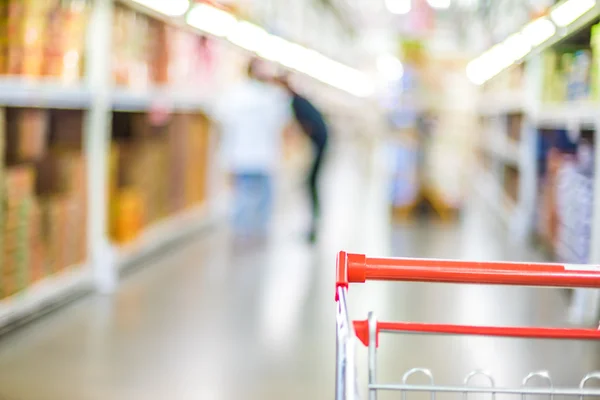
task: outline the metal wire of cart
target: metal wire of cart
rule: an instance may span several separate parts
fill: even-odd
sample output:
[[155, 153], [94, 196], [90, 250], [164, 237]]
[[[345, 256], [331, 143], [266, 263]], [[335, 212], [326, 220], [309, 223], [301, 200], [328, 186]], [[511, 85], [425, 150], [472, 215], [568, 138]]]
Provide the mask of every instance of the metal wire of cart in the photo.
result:
[[[493, 375], [483, 370], [475, 370], [469, 373], [460, 385], [450, 386], [436, 384], [431, 370], [424, 368], [413, 368], [404, 373], [400, 383], [383, 384], [377, 381], [377, 352], [380, 333], [408, 334], [468, 335], [513, 338], [570, 340], [600, 340], [600, 329], [480, 326], [378, 321], [372, 311], [366, 320], [352, 321], [349, 316], [347, 305], [349, 283], [363, 283], [370, 280], [509, 285], [556, 287], [600, 288], [600, 266], [545, 263], [478, 262], [431, 259], [396, 258], [369, 258], [364, 255], [342, 252], [338, 254], [336, 277], [337, 331], [336, 400], [359, 400], [355, 347], [359, 341], [368, 348], [368, 386], [369, 400], [376, 400], [379, 391], [400, 391], [403, 400], [408, 392], [430, 393], [433, 400], [438, 393], [463, 394], [465, 399], [470, 394], [492, 394], [521, 395], [523, 399], [528, 395], [547, 395], [552, 400], [554, 396], [575, 397], [582, 399], [600, 398], [600, 390], [589, 387], [592, 382], [600, 383], [600, 371], [592, 372], [582, 377], [576, 387], [555, 387], [549, 371], [534, 371], [524, 377], [519, 387], [497, 387]], [[430, 383], [425, 385], [410, 384], [409, 379], [418, 374], [424, 376]], [[483, 378], [490, 384], [486, 387], [471, 385], [476, 377]], [[546, 381], [546, 386], [534, 387], [530, 384], [534, 381]]]

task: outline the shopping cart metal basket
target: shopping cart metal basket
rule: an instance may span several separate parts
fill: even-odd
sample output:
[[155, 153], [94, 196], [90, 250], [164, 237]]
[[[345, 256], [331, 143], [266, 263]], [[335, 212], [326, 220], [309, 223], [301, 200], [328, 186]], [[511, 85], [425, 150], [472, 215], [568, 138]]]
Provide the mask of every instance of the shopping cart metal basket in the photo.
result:
[[[600, 371], [587, 374], [573, 387], [555, 387], [547, 370], [533, 372], [524, 377], [520, 387], [497, 387], [491, 374], [476, 369], [466, 376], [462, 384], [453, 386], [438, 386], [430, 369], [414, 368], [404, 373], [399, 383], [385, 384], [377, 381], [377, 352], [379, 335], [383, 333], [402, 333], [489, 336], [493, 337], [570, 340], [600, 340], [600, 330], [591, 329], [479, 326], [377, 321], [373, 313], [369, 313], [367, 321], [351, 321], [347, 310], [347, 296], [350, 283], [362, 283], [371, 280], [533, 286], [583, 288], [600, 288], [600, 266], [541, 263], [475, 262], [444, 260], [393, 258], [369, 258], [364, 255], [340, 252], [338, 256], [336, 285], [337, 329], [336, 400], [355, 400], [359, 398], [355, 352], [356, 343], [361, 343], [368, 347], [368, 386], [369, 400], [375, 400], [380, 391], [396, 391], [404, 395], [410, 392], [429, 392], [433, 400], [437, 393], [474, 394], [495, 394], [530, 395], [546, 395], [551, 399], [559, 396], [583, 399], [600, 399], [600, 390], [591, 388], [593, 381], [600, 384]], [[431, 384], [415, 385], [407, 383], [414, 374], [423, 374]], [[471, 384], [478, 375], [489, 382], [489, 387], [475, 386]], [[533, 379], [548, 382], [546, 387], [533, 387]]]

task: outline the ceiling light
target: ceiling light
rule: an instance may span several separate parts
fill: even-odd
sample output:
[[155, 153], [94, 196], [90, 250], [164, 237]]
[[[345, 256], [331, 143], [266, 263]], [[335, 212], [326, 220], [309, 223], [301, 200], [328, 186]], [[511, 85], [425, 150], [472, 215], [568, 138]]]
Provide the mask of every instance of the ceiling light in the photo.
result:
[[524, 26], [520, 33], [525, 40], [532, 46], [537, 46], [541, 44], [552, 37], [556, 32], [556, 27], [552, 21], [545, 17], [542, 17]]
[[264, 48], [269, 45], [269, 35], [263, 28], [246, 21], [241, 21], [235, 25], [226, 38], [236, 45], [246, 50], [254, 52]]
[[466, 70], [466, 74], [468, 79], [475, 84], [480, 85], [486, 81], [483, 69], [482, 69], [480, 59], [475, 59], [468, 63]]
[[513, 63], [525, 57], [531, 51], [532, 47], [523, 37], [519, 32], [510, 36], [502, 42], [504, 50], [506, 57], [510, 59]]
[[395, 57], [390, 54], [386, 54], [378, 57], [377, 62], [377, 67], [379, 72], [386, 80], [391, 81], [395, 81], [401, 78], [404, 72], [402, 63]]
[[572, 23], [595, 6], [596, 2], [595, 0], [568, 0], [559, 5], [550, 12], [550, 16], [556, 25], [563, 27], [567, 26]]
[[406, 14], [410, 12], [411, 10], [411, 0], [385, 0], [385, 4], [388, 11], [394, 14]]
[[290, 44], [289, 42], [282, 38], [274, 35], [267, 34], [267, 35], [264, 39], [262, 46], [256, 50], [257, 55], [267, 60], [276, 62], [280, 62]]
[[231, 14], [219, 9], [203, 4], [199, 4], [191, 9], [188, 14], [186, 20], [189, 25], [202, 31], [216, 36], [223, 37], [228, 35], [233, 30], [237, 23], [237, 19]]
[[171, 17], [175, 17], [184, 15], [188, 11], [190, 4], [189, 0], [167, 0], [169, 1], [161, 0], [132, 0], [136, 3], [160, 13]]
[[438, 9], [447, 9], [449, 8], [451, 4], [451, 0], [427, 0], [428, 4], [433, 8]]

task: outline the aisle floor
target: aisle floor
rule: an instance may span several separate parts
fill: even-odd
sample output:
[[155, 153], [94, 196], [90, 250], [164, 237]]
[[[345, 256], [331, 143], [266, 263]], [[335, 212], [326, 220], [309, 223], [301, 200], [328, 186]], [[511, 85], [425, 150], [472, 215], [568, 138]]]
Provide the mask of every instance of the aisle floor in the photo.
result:
[[[151, 260], [124, 280], [114, 297], [91, 296], [0, 339], [0, 400], [160, 400], [171, 399], [220, 400], [333, 399], [335, 350], [333, 288], [335, 253], [340, 249], [382, 255], [482, 259], [538, 260], [539, 254], [507, 245], [505, 231], [478, 200], [472, 203], [459, 223], [446, 225], [432, 223], [389, 227], [387, 208], [382, 206], [385, 192], [378, 164], [350, 147], [330, 156], [322, 241], [314, 248], [303, 242], [304, 205], [299, 196], [291, 194], [278, 214], [275, 240], [256, 247], [235, 245], [225, 227], [217, 227]], [[444, 337], [395, 336], [382, 338], [380, 357], [380, 380], [397, 383], [409, 367], [431, 367], [437, 383], [460, 384], [469, 371], [483, 367], [495, 375], [497, 385], [518, 385], [530, 370], [549, 369], [555, 384], [577, 384], [584, 373], [600, 366], [598, 346], [591, 343]], [[408, 284], [375, 284], [352, 289], [350, 305], [355, 318], [362, 318], [373, 308], [381, 319], [484, 324], [565, 325], [568, 296], [558, 289]], [[366, 352], [359, 348], [358, 362], [366, 366]], [[361, 379], [366, 380], [366, 370], [360, 368]], [[407, 399], [425, 398], [410, 394]], [[382, 395], [380, 399], [401, 397]], [[473, 395], [468, 398], [492, 398]]]

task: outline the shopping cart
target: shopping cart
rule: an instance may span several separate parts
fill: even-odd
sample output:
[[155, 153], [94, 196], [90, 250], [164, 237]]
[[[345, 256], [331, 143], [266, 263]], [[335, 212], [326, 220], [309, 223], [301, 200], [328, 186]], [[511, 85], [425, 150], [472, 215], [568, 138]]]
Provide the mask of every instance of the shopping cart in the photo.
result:
[[[411, 369], [402, 376], [400, 384], [384, 384], [377, 382], [377, 347], [380, 333], [406, 333], [452, 335], [470, 335], [513, 338], [579, 340], [600, 340], [600, 330], [585, 329], [512, 327], [477, 326], [378, 321], [371, 312], [365, 321], [351, 321], [347, 309], [348, 283], [363, 283], [370, 280], [479, 284], [564, 287], [600, 288], [600, 266], [534, 263], [480, 262], [395, 258], [370, 258], [363, 255], [340, 252], [338, 256], [336, 285], [337, 327], [336, 400], [354, 400], [359, 398], [359, 394], [355, 361], [355, 346], [358, 340], [368, 347], [368, 386], [369, 400], [376, 400], [379, 391], [398, 391], [404, 395], [409, 392], [428, 392], [434, 400], [436, 393], [475, 394], [495, 394], [530, 395], [546, 395], [551, 399], [556, 396], [600, 399], [600, 390], [591, 388], [592, 381], [600, 382], [600, 372], [592, 372], [583, 377], [577, 387], [561, 388], [554, 387], [551, 377], [547, 371], [532, 372], [524, 378], [520, 387], [509, 388], [497, 387], [493, 377], [487, 372], [476, 370], [468, 374], [461, 385], [451, 386], [438, 386], [430, 369], [418, 368]], [[407, 383], [415, 374], [421, 374], [429, 380], [429, 385], [416, 385]], [[489, 382], [489, 387], [472, 386], [475, 377], [482, 377]], [[547, 387], [532, 387], [533, 379], [546, 381]]]

